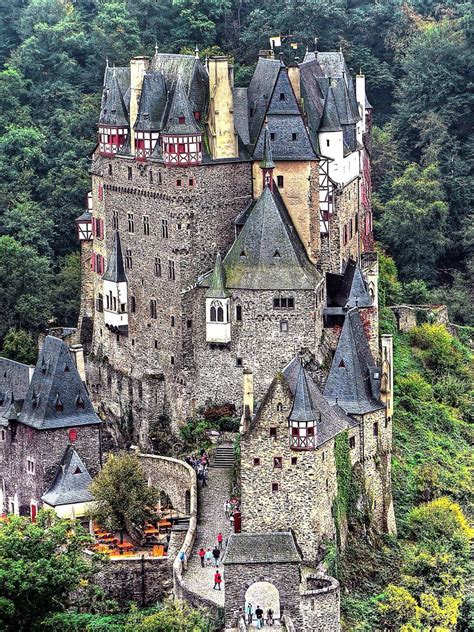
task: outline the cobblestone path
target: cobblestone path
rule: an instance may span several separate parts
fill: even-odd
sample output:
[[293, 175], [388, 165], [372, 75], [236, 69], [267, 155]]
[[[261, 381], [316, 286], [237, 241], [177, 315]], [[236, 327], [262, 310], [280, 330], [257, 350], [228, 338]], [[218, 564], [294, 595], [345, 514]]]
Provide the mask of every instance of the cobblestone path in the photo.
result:
[[[203, 488], [199, 486], [198, 497], [198, 518], [197, 535], [192, 554], [188, 562], [188, 568], [182, 577], [188, 589], [204, 597], [213, 601], [220, 606], [224, 606], [224, 583], [221, 584], [221, 591], [213, 590], [214, 583], [213, 579], [215, 571], [214, 566], [202, 568], [197, 554], [201, 546], [207, 551], [208, 547], [212, 550], [217, 542], [217, 534], [221, 531], [224, 536], [224, 545], [230, 533], [230, 522], [225, 518], [224, 506], [229, 497], [232, 473], [232, 467], [209, 467], [208, 486]], [[222, 575], [222, 563], [219, 567]], [[220, 556], [223, 557], [224, 547]]]

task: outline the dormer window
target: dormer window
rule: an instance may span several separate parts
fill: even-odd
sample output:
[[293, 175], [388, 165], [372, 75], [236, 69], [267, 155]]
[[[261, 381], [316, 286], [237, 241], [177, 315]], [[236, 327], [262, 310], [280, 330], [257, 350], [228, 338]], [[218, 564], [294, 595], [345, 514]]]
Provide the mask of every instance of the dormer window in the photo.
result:
[[273, 256], [274, 260], [276, 257], [277, 259], [281, 257], [281, 256], [278, 250], [274, 250], [276, 251], [274, 252]]
[[339, 368], [345, 368], [345, 364], [343, 359], [341, 359], [339, 364], [338, 367]]
[[83, 399], [79, 394], [76, 398], [76, 408], [80, 409], [84, 409], [85, 408], [85, 404]]
[[185, 124], [185, 116], [182, 115], [178, 117], [178, 120], [179, 124]]
[[69, 372], [70, 370], [68, 366], [69, 365], [65, 365], [64, 370], [64, 372]]
[[285, 93], [280, 93], [279, 96], [279, 100], [281, 101], [285, 101], [286, 96]]
[[32, 400], [32, 408], [35, 409], [37, 408], [39, 401], [39, 397], [33, 391]]
[[246, 258], [246, 254], [245, 250], [242, 250], [239, 256], [240, 256], [241, 260], [242, 259]]
[[222, 304], [220, 301], [213, 301], [211, 305], [210, 312], [210, 318], [211, 322], [224, 322], [224, 312]]
[[74, 475], [79, 474], [83, 473], [82, 472], [82, 471], [79, 466], [76, 466], [76, 467], [73, 473]]
[[59, 394], [57, 394], [55, 400], [55, 408], [56, 412], [63, 412], [64, 408], [63, 404], [59, 396]]

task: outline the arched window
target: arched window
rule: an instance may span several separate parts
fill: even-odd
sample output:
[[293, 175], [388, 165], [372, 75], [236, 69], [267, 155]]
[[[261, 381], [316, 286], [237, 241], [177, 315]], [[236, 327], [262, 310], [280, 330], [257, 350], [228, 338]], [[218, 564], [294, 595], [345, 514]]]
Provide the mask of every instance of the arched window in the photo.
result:
[[240, 305], [236, 305], [236, 320], [238, 321], [242, 321], [242, 306]]
[[216, 300], [212, 302], [210, 309], [210, 322], [224, 322], [224, 311], [223, 306], [221, 302]]
[[217, 309], [217, 321], [219, 322], [223, 322], [224, 320], [224, 312], [222, 306], [219, 306]]
[[210, 309], [210, 318], [211, 322], [216, 322], [217, 318], [216, 313], [216, 309], [213, 304]]
[[277, 411], [280, 412], [282, 411], [283, 407], [282, 403], [278, 403], [277, 406]]

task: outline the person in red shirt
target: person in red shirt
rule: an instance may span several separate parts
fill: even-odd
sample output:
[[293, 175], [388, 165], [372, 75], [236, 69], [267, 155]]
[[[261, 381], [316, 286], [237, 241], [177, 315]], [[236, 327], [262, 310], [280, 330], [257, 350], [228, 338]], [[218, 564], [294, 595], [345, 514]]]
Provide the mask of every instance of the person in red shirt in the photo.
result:
[[223, 549], [222, 548], [223, 539], [223, 535], [220, 531], [217, 536], [217, 541], [219, 550]]
[[200, 557], [201, 565], [204, 569], [205, 564], [204, 563], [205, 552], [204, 548], [201, 547], [199, 551], [198, 552], [198, 556]]
[[219, 571], [217, 570], [214, 576], [214, 585], [213, 589], [215, 590], [216, 589], [221, 590], [222, 577], [221, 576]]

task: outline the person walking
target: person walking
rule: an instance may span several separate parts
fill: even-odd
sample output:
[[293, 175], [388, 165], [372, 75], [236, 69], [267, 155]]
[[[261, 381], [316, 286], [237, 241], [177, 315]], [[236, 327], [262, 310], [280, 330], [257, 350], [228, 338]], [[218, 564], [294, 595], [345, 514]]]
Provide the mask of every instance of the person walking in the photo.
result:
[[205, 558], [206, 564], [207, 566], [211, 566], [213, 557], [212, 552], [210, 548], [208, 548], [205, 554]]
[[253, 615], [253, 607], [251, 602], [249, 602], [246, 607], [247, 623], [248, 624], [250, 625], [252, 623]]
[[206, 487], [207, 485], [207, 477], [208, 473], [207, 471], [207, 467], [203, 466], [202, 467], [202, 487]]
[[217, 543], [219, 550], [222, 550], [223, 536], [223, 535], [220, 531], [217, 536]]
[[181, 562], [181, 568], [182, 570], [186, 570], [187, 569], [186, 556], [185, 552], [182, 550], [181, 550], [178, 557]]
[[268, 608], [267, 613], [267, 625], [269, 626], [273, 626], [274, 624], [273, 614], [273, 610], [270, 608]]
[[257, 606], [255, 613], [257, 620], [257, 629], [262, 629], [263, 627], [264, 619], [263, 621], [263, 616], [264, 612], [260, 606]]
[[201, 547], [199, 551], [198, 550], [198, 555], [200, 559], [202, 569], [205, 565], [204, 561], [205, 563], [204, 557], [205, 559], [205, 552], [204, 548]]
[[217, 567], [219, 566], [219, 562], [220, 552], [219, 548], [216, 546], [215, 546], [212, 552], [212, 553], [214, 560], [214, 566]]
[[214, 577], [214, 585], [213, 589], [216, 590], [216, 589], [220, 591], [221, 589], [222, 578], [220, 573], [219, 570], [216, 570]]

